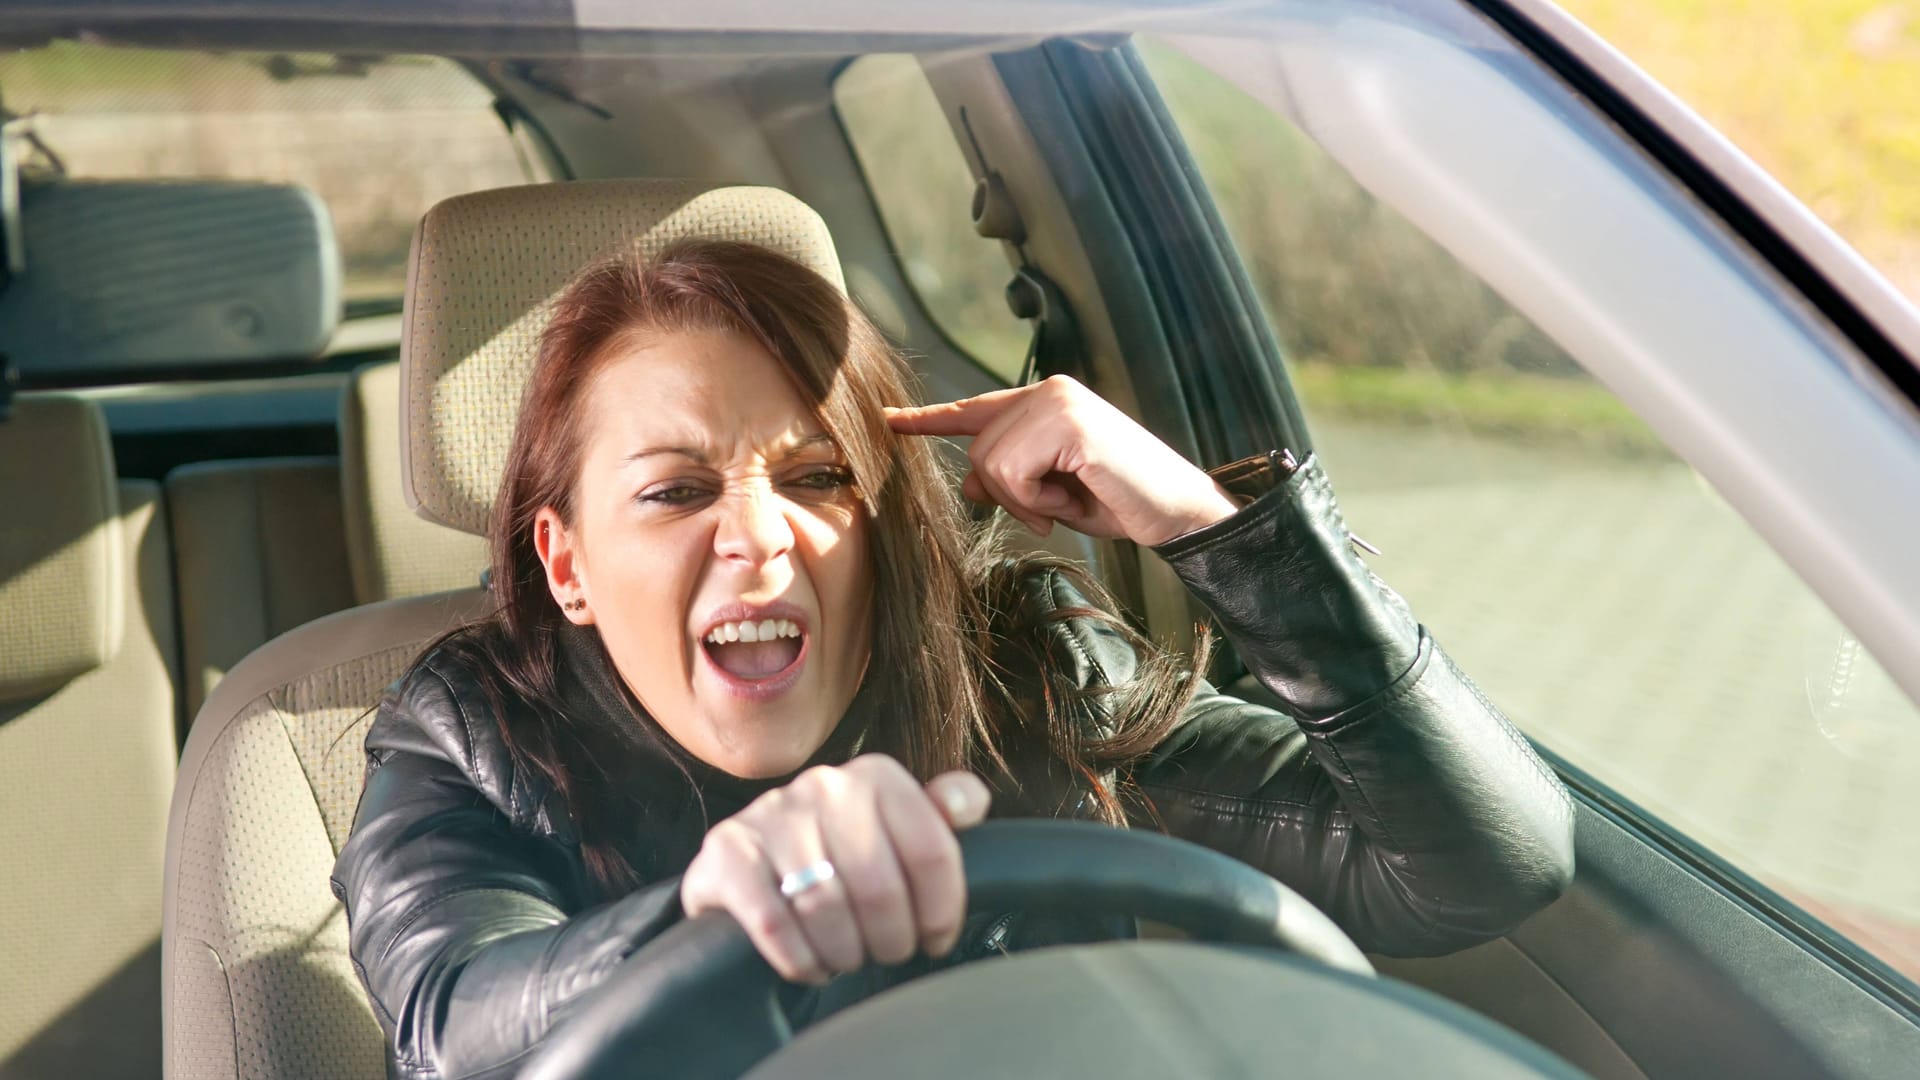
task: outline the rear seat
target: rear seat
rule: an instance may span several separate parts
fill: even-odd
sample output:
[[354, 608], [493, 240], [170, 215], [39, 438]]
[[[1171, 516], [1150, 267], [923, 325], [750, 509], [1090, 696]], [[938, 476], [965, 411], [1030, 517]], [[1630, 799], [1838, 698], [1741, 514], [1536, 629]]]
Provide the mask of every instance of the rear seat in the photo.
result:
[[347, 607], [473, 586], [487, 563], [485, 540], [421, 520], [405, 503], [401, 481], [399, 364], [390, 362], [361, 368], [352, 375], [340, 409], [341, 458], [286, 458], [209, 462], [178, 468], [165, 481], [173, 515], [185, 670], [184, 719], [190, 721], [224, 673], [254, 648], [295, 627]]
[[333, 458], [280, 458], [199, 463], [175, 469], [164, 480], [175, 545], [183, 655], [184, 719], [190, 719], [225, 672], [263, 641], [354, 603], [345, 548], [339, 465]]
[[[93, 379], [134, 382], [184, 366], [244, 371], [259, 361], [320, 354], [340, 312], [337, 250], [323, 205], [293, 186], [224, 181], [66, 180], [36, 175], [19, 179], [18, 236], [27, 256], [0, 294], [0, 465], [0, 808], [0, 1077], [158, 1077], [161, 1071], [160, 938], [166, 836], [182, 704], [173, 550], [162, 484], [119, 480], [100, 408], [76, 395], [28, 394], [4, 400], [13, 380], [56, 385]], [[293, 475], [187, 470], [168, 486], [187, 516], [179, 525], [201, 628], [244, 626], [251, 610], [266, 612], [256, 634], [304, 621], [336, 606], [330, 591], [349, 596], [335, 468], [323, 467], [333, 482], [301, 486]], [[279, 565], [303, 519], [335, 543], [292, 566]], [[203, 635], [196, 640], [198, 672], [223, 670], [232, 642]], [[227, 543], [203, 525], [222, 519], [252, 536], [250, 545]], [[249, 577], [247, 558], [274, 560]]]
[[175, 644], [167, 530], [159, 486], [149, 481], [117, 481], [103, 417], [93, 404], [61, 395], [21, 395], [0, 428], [0, 644], [0, 847], [9, 860], [0, 881], [0, 1077], [158, 1077], [161, 1049], [158, 950], [166, 821], [175, 765]]

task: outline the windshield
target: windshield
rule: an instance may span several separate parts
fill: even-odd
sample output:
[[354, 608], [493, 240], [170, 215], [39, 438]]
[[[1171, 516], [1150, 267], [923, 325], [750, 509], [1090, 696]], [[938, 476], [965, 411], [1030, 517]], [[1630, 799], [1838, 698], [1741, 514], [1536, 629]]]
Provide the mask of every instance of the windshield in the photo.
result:
[[[1338, 911], [1389, 975], [1508, 1026], [1597, 1075], [1873, 1074], [1920, 1035], [1920, 594], [1920, 406], [1887, 371], [1920, 355], [1920, 211], [1912, 203], [1914, 22], [1852, 12], [1845, 60], [1793, 68], [1727, 4], [1567, 0], [1771, 171], [1771, 178], [1550, 5], [1534, 0], [1302, 0], [1220, 5], [1099, 0], [704, 5], [247, 2], [137, 19], [112, 0], [77, 0], [55, 16], [2, 15], [0, 237], [37, 212], [87, 242], [4, 253], [0, 334], [31, 321], [45, 362], [0, 371], [0, 771], [16, 890], [29, 992], [0, 1012], [0, 1074], [115, 1075], [92, 1052], [191, 1073], [203, 1057], [247, 1075], [378, 1073], [408, 1015], [369, 993], [367, 910], [440, 976], [427, 939], [476, 911], [474, 944], [511, 970], [592, 951], [598, 979], [687, 912], [675, 882], [704, 843], [691, 815], [635, 860], [650, 808], [581, 844], [568, 785], [624, 800], [658, 779], [714, 784], [734, 813], [817, 765], [842, 770], [892, 708], [942, 739], [999, 715], [876, 700], [864, 661], [838, 668], [777, 758], [687, 770], [702, 724], [763, 735], [754, 710], [817, 656], [907, 656], [914, 690], [966, 678], [1088, 712], [1047, 728], [1043, 766], [1112, 797], [1058, 801], [1221, 850]], [[628, 285], [612, 270], [567, 284], [590, 260], [717, 236], [805, 256], [761, 273], [839, 317], [796, 375], [746, 334], [692, 362], [648, 343], [620, 357], [618, 383], [555, 379], [538, 402], [554, 431], [596, 422], [592, 514], [561, 513], [588, 482], [507, 467], [541, 343], [574, 333], [580, 358], [630, 343], [583, 306]], [[593, 662], [599, 705], [679, 701], [660, 761], [631, 766], [625, 729], [514, 749], [516, 716], [462, 697], [421, 745], [369, 743], [389, 689], [444, 632], [512, 594], [555, 624], [534, 643], [550, 674]], [[1002, 515], [973, 468], [997, 402], [1053, 401], [1005, 451], [1101, 417], [1138, 453], [1053, 458], [1041, 476], [1157, 464], [1197, 496], [1160, 531]], [[1090, 602], [1090, 635], [1013, 641], [958, 588], [916, 622], [865, 577], [869, 562], [910, 583], [915, 534], [941, 558], [990, 525], [995, 566], [1057, 568], [1040, 591], [979, 571], [994, 605]], [[802, 554], [842, 568], [830, 612], [880, 612], [894, 652], [861, 654], [861, 620], [708, 588], [717, 545], [789, 555], [774, 515], [730, 533], [707, 518], [765, 490], [812, 515]], [[443, 799], [454, 826], [402, 821], [390, 836], [480, 865], [478, 888], [350, 906], [336, 869], [367, 801], [404, 816], [412, 798]], [[1318, 552], [1402, 643], [1323, 641], [1392, 672], [1356, 694], [1301, 699], [1273, 649], [1336, 606], [1282, 564]], [[1539, 905], [1502, 922], [1426, 877], [1428, 856], [1538, 870]], [[1315, 501], [1313, 543], [1279, 544], [1198, 580], [1181, 558], [1281, 520], [1292, 499]], [[907, 437], [935, 440], [912, 474], [972, 515], [882, 520]], [[825, 849], [750, 879], [784, 901], [848, 884]], [[592, 550], [644, 625], [616, 656], [602, 634]], [[522, 577], [495, 583], [499, 491], [524, 510]], [[1396, 788], [1341, 759], [1368, 740], [1417, 750]], [[981, 910], [979, 962], [1051, 939]], [[1167, 724], [1114, 750], [1103, 711], [1145, 700]], [[893, 411], [861, 428], [842, 402], [975, 400], [991, 407]], [[1400, 849], [1391, 833], [1462, 821], [1471, 840]], [[1539, 824], [1573, 838], [1567, 859], [1512, 857]], [[563, 936], [571, 919], [632, 935], [602, 954]], [[1375, 901], [1416, 913], [1402, 937], [1369, 938]], [[1081, 682], [1000, 668], [1028, 645]], [[1453, 755], [1446, 713], [1477, 717], [1478, 749]], [[1098, 685], [1144, 669], [1158, 682], [1133, 697]], [[369, 769], [399, 755], [386, 792], [364, 799]], [[428, 995], [457, 1009], [459, 964]], [[265, 193], [258, 233], [234, 209]], [[1432, 672], [1449, 694], [1400, 696]], [[687, 660], [636, 680], [653, 652]], [[1197, 700], [1222, 727], [1188, 726]]]

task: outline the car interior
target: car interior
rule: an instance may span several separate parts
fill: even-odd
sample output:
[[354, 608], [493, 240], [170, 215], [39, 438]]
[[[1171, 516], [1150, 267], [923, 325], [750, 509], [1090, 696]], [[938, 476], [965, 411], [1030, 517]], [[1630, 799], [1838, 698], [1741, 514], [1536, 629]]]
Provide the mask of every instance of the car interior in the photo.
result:
[[[345, 918], [327, 877], [352, 824], [371, 709], [428, 640], [488, 610], [483, 533], [547, 299], [594, 254], [707, 234], [787, 251], [843, 286], [910, 354], [927, 400], [955, 398], [1056, 371], [1079, 377], [1203, 466], [1278, 446], [1312, 449], [1306, 412], [1249, 278], [1128, 34], [943, 39], [900, 34], [659, 32], [596, 39], [353, 22], [0, 16], [11, 57], [164, 58], [185, 74], [239, 57], [279, 85], [317, 89], [315, 112], [251, 116], [262, 131], [337, 109], [377, 72], [432, 66], [464, 85], [518, 171], [396, 206], [413, 225], [385, 296], [356, 293], [348, 211], [298, 180], [202, 175], [160, 159], [149, 176], [89, 175], [61, 161], [63, 116], [0, 62], [0, 102], [48, 114], [4, 112], [0, 221], [9, 260], [0, 298], [0, 613], [0, 844], [12, 869], [0, 879], [0, 1077], [382, 1076], [382, 1036], [347, 955]], [[1571, 893], [1506, 938], [1445, 958], [1371, 961], [1385, 982], [1425, 991], [1406, 1008], [1452, 1009], [1596, 1078], [1895, 1075], [1920, 1058], [1920, 994], [1905, 974], [1826, 927], [1808, 908], [1654, 822], [1636, 803], [1549, 748], [1578, 800], [1578, 877]], [[1019, 540], [1086, 562], [1152, 634], [1181, 645], [1205, 614], [1151, 554], [1058, 531]], [[894, 108], [904, 129], [937, 132], [942, 178], [901, 221], [853, 131], [860, 114]], [[796, 1042], [791, 1075], [882, 1075], [881, 1030], [966, 1009], [970, 983], [931, 981], [926, 1004], [832, 1041]], [[987, 270], [956, 282], [985, 312], [963, 331], [926, 301], [928, 270], [904, 241], [914, 229], [961, 236]], [[1304, 990], [1299, 1015], [1241, 1031], [1257, 1050], [1367, 1043], [1368, 1026], [1312, 1013]], [[1053, 989], [1047, 1030], [1008, 1034], [1001, 1049], [1096, 1039]], [[1381, 1021], [1382, 1075], [1421, 1072], [1433, 1047]], [[1430, 512], [1413, 488], [1364, 495], [1371, 520]], [[351, 115], [371, 134], [400, 108], [369, 93]], [[1212, 676], [1259, 698], [1227, 650]], [[1326, 1057], [1326, 1075], [1376, 1075], [1354, 1059]], [[356, 169], [398, 152], [369, 133]]]

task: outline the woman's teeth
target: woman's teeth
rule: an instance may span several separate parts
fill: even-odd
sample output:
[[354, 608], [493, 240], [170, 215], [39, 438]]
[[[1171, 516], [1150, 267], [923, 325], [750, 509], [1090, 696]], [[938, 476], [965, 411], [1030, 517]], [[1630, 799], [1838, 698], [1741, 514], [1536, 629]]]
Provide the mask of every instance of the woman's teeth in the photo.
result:
[[740, 621], [718, 624], [707, 633], [703, 647], [708, 658], [718, 669], [739, 680], [754, 682], [768, 679], [794, 668], [805, 648], [804, 639], [798, 624], [792, 620], [769, 619], [756, 621]]
[[801, 636], [798, 625], [791, 620], [762, 620], [758, 622], [746, 621], [722, 623], [714, 627], [705, 638], [707, 643], [722, 644], [736, 642], [751, 642], [770, 641], [780, 638], [797, 638]]

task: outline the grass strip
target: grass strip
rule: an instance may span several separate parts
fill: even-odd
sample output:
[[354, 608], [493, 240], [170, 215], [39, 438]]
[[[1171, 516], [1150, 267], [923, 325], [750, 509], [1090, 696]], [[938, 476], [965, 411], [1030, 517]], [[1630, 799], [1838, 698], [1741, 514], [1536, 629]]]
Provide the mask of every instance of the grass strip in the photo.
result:
[[1539, 444], [1575, 445], [1633, 457], [1672, 457], [1659, 438], [1607, 389], [1589, 379], [1554, 377], [1499, 371], [1453, 374], [1421, 369], [1350, 366], [1307, 361], [1291, 363], [1289, 373], [1296, 391], [1312, 414], [1326, 414], [1419, 427], [1445, 428]]

